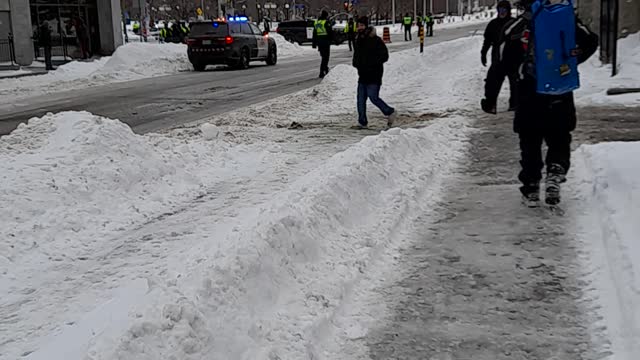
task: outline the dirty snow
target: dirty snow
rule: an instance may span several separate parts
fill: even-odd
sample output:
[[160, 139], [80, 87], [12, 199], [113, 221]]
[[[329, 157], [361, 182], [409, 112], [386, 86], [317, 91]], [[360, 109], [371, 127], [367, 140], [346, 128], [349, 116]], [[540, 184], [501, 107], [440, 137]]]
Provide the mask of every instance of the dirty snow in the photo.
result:
[[640, 225], [637, 220], [640, 216], [640, 142], [616, 142], [593, 145], [583, 145], [574, 153], [576, 166], [574, 172], [576, 176], [575, 195], [583, 214], [577, 218], [576, 229], [587, 252], [583, 259], [586, 268], [590, 270], [595, 287], [591, 289], [593, 294], [600, 302], [602, 318], [601, 325], [606, 327], [611, 342], [613, 355], [610, 359], [621, 360], [636, 360], [640, 351], [640, 270]]
[[615, 77], [611, 77], [611, 65], [603, 65], [598, 58], [597, 53], [593, 56], [584, 64], [579, 66], [581, 84], [581, 88], [575, 92], [577, 105], [615, 105], [640, 106], [640, 92], [621, 95], [608, 96], [606, 93], [607, 89], [614, 87], [640, 88], [640, 33], [636, 33], [618, 41], [618, 56], [619, 72]]

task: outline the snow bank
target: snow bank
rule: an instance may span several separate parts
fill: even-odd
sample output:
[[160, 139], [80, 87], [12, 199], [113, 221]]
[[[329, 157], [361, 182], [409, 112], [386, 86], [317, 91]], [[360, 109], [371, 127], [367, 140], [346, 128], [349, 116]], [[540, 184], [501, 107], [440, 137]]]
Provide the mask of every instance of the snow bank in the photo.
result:
[[583, 145], [575, 153], [575, 170], [578, 180], [579, 207], [585, 212], [579, 219], [578, 227], [580, 236], [586, 245], [589, 255], [585, 260], [588, 268], [592, 269], [595, 282], [595, 295], [603, 306], [602, 313], [612, 345], [613, 359], [620, 360], [636, 360], [640, 351], [640, 241], [640, 178], [640, 141], [629, 143], [603, 143], [595, 145]]
[[581, 88], [575, 92], [576, 99], [576, 103], [580, 105], [589, 105], [593, 104], [602, 105], [615, 105], [640, 106], [640, 93], [636, 93], [621, 95], [609, 96], [605, 95], [608, 88], [617, 87], [640, 88], [640, 33], [636, 33], [618, 41], [618, 54], [619, 74], [611, 78], [611, 65], [603, 65], [598, 58], [597, 53], [593, 56], [584, 64], [579, 67], [581, 84]]
[[[439, 115], [477, 108], [486, 69], [479, 65], [478, 56], [483, 41], [477, 37], [470, 37], [430, 46], [422, 56], [417, 49], [409, 50], [390, 54], [390, 60], [385, 66], [381, 97], [400, 113], [418, 117], [424, 115]], [[293, 121], [303, 124], [313, 124], [319, 121], [329, 124], [333, 122], [342, 124], [351, 122], [355, 123], [357, 118], [355, 99], [358, 75], [356, 70], [350, 65], [336, 65], [320, 84], [309, 89], [246, 109], [234, 112], [232, 116], [228, 115], [214, 117], [207, 121], [220, 125], [254, 126], [258, 124], [273, 126], [287, 126]], [[368, 108], [373, 119], [380, 116], [378, 109], [369, 104]], [[322, 119], [318, 119], [318, 108], [322, 109]], [[454, 55], [457, 61], [451, 61]]]
[[[0, 292], [0, 317], [6, 309], [15, 321], [0, 330], [0, 343], [8, 344], [0, 359], [14, 359], [27, 352], [29, 360], [96, 359], [297, 359], [323, 356], [321, 346], [332, 340], [333, 320], [368, 267], [388, 248], [398, 244], [402, 222], [418, 207], [435, 203], [446, 175], [463, 151], [468, 131], [463, 111], [451, 109], [475, 105], [485, 71], [476, 62], [480, 44], [476, 37], [433, 46], [424, 57], [413, 50], [393, 55], [386, 69], [382, 96], [401, 113], [417, 121], [425, 114], [432, 118], [446, 113], [448, 117], [422, 129], [393, 129], [371, 137], [292, 176], [288, 160], [306, 164], [311, 156], [290, 151], [282, 142], [232, 146], [225, 142], [227, 125], [250, 126], [262, 135], [271, 131], [287, 132], [286, 141], [301, 141], [290, 131], [264, 127], [297, 121], [307, 126], [319, 126], [334, 130], [355, 121], [355, 89], [358, 76], [350, 66], [338, 66], [320, 84], [308, 90], [222, 116], [193, 130], [194, 137], [137, 136], [121, 123], [84, 113], [65, 113], [32, 120], [0, 141], [0, 201], [9, 205], [0, 211]], [[383, 117], [372, 107], [371, 124]], [[317, 151], [339, 150], [323, 142]], [[461, 62], [450, 64], [451, 54], [460, 54]], [[231, 171], [245, 174], [232, 180]], [[230, 182], [235, 193], [225, 194]], [[194, 201], [207, 194], [201, 205]]]
[[105, 57], [91, 61], [74, 61], [58, 67], [57, 69], [44, 75], [15, 79], [0, 79], [0, 98], [8, 103], [13, 100], [24, 97], [67, 90], [78, 89], [115, 82], [126, 81], [187, 71], [191, 69], [186, 52], [186, 45], [173, 44], [129, 43], [118, 48], [112, 57]]
[[107, 61], [104, 66], [91, 75], [96, 78], [127, 80], [157, 76], [191, 70], [192, 68], [187, 56], [186, 45], [169, 43], [161, 44], [140, 43], [138, 44], [130, 43], [118, 48], [114, 54]]
[[435, 200], [421, 197], [426, 192], [431, 193], [461, 153], [467, 131], [461, 120], [448, 120], [420, 129], [386, 131], [379, 136], [365, 138], [362, 142], [336, 155], [319, 168], [298, 180], [263, 209], [253, 226], [239, 229], [224, 240], [213, 234], [201, 234], [205, 240], [193, 250], [189, 272], [170, 281], [154, 281], [148, 293], [130, 313], [131, 328], [118, 345], [98, 340], [90, 347], [91, 359], [298, 359], [319, 357], [323, 349], [317, 347], [330, 332], [332, 315], [338, 310], [353, 284], [383, 249], [390, 245], [398, 222], [405, 218], [414, 203]]
[[296, 43], [292, 43], [288, 41], [281, 35], [272, 31], [269, 35], [271, 37], [275, 40], [278, 51], [278, 57], [283, 58], [292, 57], [302, 55], [315, 53], [314, 49], [310, 47], [305, 47], [300, 45]]
[[[100, 235], [113, 233], [131, 224], [142, 222], [152, 214], [170, 208], [185, 198], [191, 198], [203, 190], [201, 176], [217, 177], [212, 171], [223, 169], [226, 161], [215, 156], [204, 157], [200, 154], [214, 150], [201, 144], [183, 144], [174, 139], [136, 136], [128, 126], [118, 121], [95, 116], [85, 112], [66, 112], [30, 120], [28, 125], [22, 124], [10, 135], [0, 138], [0, 203], [0, 252], [10, 263], [0, 263], [0, 272], [14, 277], [12, 263], [17, 261], [35, 245], [43, 257], [80, 256], [92, 251], [95, 241], [103, 241]], [[221, 146], [213, 143], [208, 146]]]
[[[140, 264], [131, 264], [124, 255], [113, 255], [128, 246], [125, 239], [137, 229], [154, 222], [206, 193], [212, 192], [211, 188], [233, 177], [256, 177], [258, 172], [256, 164], [274, 163], [267, 148], [232, 146], [220, 139], [205, 141], [215, 133], [212, 128], [188, 141], [158, 135], [138, 136], [124, 123], [83, 112], [66, 112], [32, 119], [0, 139], [0, 223], [0, 317], [12, 317], [15, 321], [0, 328], [1, 359], [14, 359], [39, 348], [44, 352], [32, 354], [48, 360], [85, 358], [72, 354], [86, 353], [87, 342], [94, 336], [107, 334], [102, 329], [111, 326], [110, 331], [120, 337], [127, 329], [127, 312], [147, 290], [139, 290]], [[114, 285], [122, 288], [114, 299], [96, 307]], [[120, 265], [128, 269], [118, 276], [133, 276], [132, 285], [127, 285], [127, 279], [105, 280], [117, 273]], [[70, 328], [59, 339], [55, 334], [66, 326]], [[123, 265], [112, 264], [124, 260]]]

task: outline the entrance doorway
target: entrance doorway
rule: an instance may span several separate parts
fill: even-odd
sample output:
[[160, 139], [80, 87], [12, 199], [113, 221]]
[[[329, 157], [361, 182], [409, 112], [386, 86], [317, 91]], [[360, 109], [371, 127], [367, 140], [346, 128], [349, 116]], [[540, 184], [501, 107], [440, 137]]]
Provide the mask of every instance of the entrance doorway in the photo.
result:
[[38, 30], [44, 21], [48, 20], [52, 36], [52, 55], [55, 63], [62, 63], [76, 59], [89, 57], [100, 51], [100, 40], [96, 0], [30, 0], [36, 58], [42, 60], [44, 52], [38, 43]]

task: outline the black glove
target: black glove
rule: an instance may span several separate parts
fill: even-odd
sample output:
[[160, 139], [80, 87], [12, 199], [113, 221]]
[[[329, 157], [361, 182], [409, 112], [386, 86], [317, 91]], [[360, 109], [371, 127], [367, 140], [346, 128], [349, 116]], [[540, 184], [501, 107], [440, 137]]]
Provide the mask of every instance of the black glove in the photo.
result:
[[486, 53], [482, 53], [481, 56], [481, 61], [482, 65], [486, 67], [487, 65], [487, 57]]

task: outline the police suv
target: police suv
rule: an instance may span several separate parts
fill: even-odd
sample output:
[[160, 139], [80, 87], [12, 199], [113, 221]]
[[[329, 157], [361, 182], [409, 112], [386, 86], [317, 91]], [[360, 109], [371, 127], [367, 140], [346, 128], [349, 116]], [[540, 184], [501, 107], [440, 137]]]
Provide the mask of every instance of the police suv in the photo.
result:
[[191, 23], [191, 31], [187, 40], [188, 50], [188, 57], [196, 71], [203, 71], [207, 65], [224, 64], [241, 69], [248, 69], [250, 61], [264, 61], [269, 65], [275, 65], [277, 61], [277, 47], [274, 39], [270, 38], [266, 32], [262, 32], [255, 24], [249, 22], [247, 17], [239, 16], [212, 21]]

